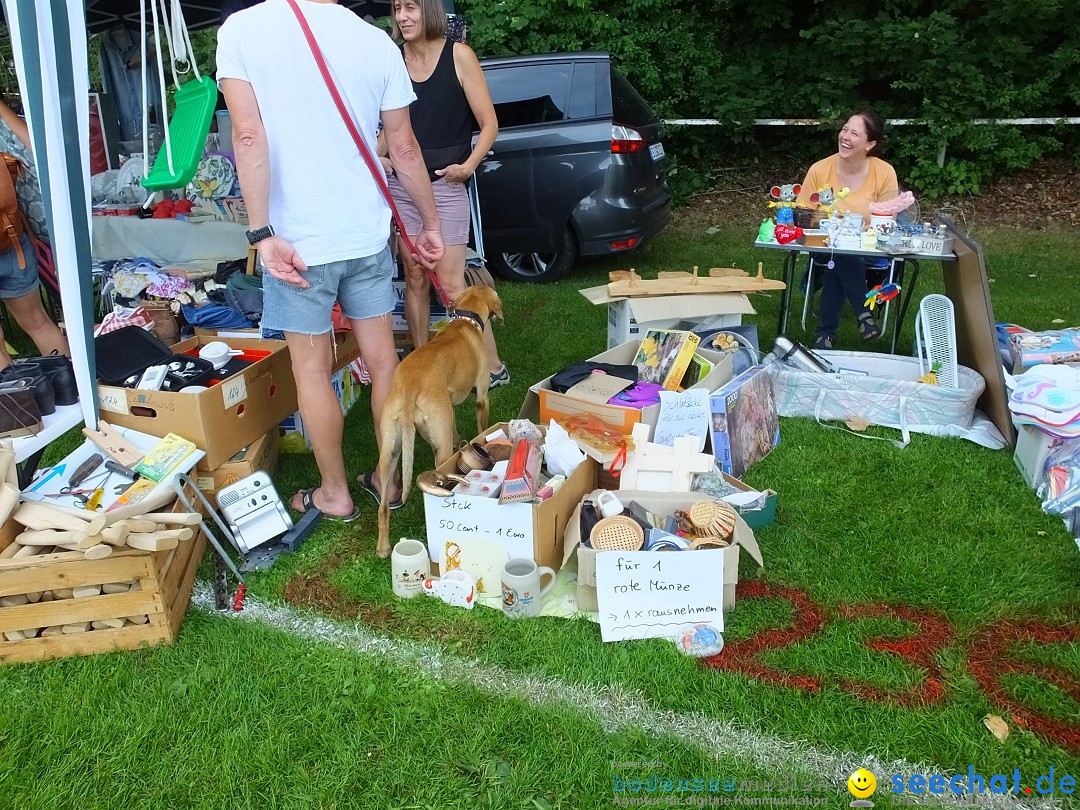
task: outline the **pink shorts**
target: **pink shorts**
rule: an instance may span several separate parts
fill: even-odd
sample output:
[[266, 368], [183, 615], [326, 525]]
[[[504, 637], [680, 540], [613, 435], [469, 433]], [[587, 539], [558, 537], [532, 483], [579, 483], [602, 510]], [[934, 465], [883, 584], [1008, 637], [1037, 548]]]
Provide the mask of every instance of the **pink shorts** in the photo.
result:
[[[465, 185], [450, 185], [441, 178], [432, 183], [432, 189], [442, 228], [444, 245], [463, 245], [468, 243], [470, 228], [470, 213], [468, 193]], [[418, 236], [422, 228], [422, 221], [418, 211], [402, 185], [396, 176], [389, 176], [387, 180], [392, 197], [410, 237]]]

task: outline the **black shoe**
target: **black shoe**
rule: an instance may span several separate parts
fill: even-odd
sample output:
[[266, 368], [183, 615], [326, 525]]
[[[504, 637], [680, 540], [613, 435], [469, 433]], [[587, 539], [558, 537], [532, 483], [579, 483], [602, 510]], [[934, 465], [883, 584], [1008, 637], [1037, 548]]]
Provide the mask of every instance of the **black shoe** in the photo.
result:
[[505, 363], [498, 372], [490, 372], [490, 376], [489, 389], [504, 386], [510, 384], [510, 375]]
[[23, 358], [16, 361], [13, 365], [37, 364], [49, 377], [53, 387], [56, 405], [64, 406], [75, 404], [79, 401], [76, 379], [70, 358], [54, 351], [52, 355], [37, 357]]
[[43, 428], [41, 417], [34, 394], [25, 379], [0, 381], [0, 437], [16, 437], [34, 435]]
[[4, 369], [3, 381], [18, 381], [25, 380], [28, 388], [32, 389], [41, 416], [54, 414], [56, 409], [55, 393], [49, 376], [37, 363], [24, 362], [24, 363], [10, 366]]
[[867, 312], [863, 312], [858, 317], [858, 324], [860, 336], [863, 341], [867, 341], [875, 339], [881, 335], [881, 331], [871, 314]]
[[813, 350], [831, 350], [833, 347], [833, 340], [829, 335], [819, 334], [815, 339], [811, 347]]

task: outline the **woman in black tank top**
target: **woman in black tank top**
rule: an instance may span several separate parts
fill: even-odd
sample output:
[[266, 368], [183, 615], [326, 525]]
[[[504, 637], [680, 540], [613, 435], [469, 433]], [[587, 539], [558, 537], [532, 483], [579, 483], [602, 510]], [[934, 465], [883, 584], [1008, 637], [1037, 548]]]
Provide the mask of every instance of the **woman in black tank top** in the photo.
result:
[[[410, 107], [412, 129], [421, 148], [430, 177], [443, 231], [445, 254], [435, 269], [439, 282], [452, 301], [465, 291], [465, 264], [469, 227], [469, 205], [466, 184], [490, 149], [498, 133], [498, 123], [483, 73], [475, 54], [469, 46], [446, 39], [446, 18], [442, 0], [393, 0], [393, 36], [403, 43], [403, 53], [417, 99]], [[429, 337], [430, 309], [429, 280], [425, 269], [412, 263], [407, 251], [400, 251], [405, 260], [406, 291], [405, 312], [414, 346], [424, 345]], [[388, 183], [410, 237], [420, 225], [419, 215], [400, 183], [391, 174]], [[488, 349], [492, 386], [509, 383], [509, 374], [498, 356], [490, 327], [483, 331]], [[479, 128], [476, 147], [472, 147], [472, 132]]]

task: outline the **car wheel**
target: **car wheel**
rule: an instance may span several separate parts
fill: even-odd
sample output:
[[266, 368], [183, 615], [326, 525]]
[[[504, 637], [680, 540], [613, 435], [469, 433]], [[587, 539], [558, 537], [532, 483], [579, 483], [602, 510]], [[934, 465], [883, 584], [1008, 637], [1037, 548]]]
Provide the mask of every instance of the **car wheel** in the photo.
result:
[[554, 252], [529, 252], [492, 254], [489, 260], [492, 269], [502, 277], [511, 280], [539, 283], [550, 283], [562, 277], [573, 265], [578, 255], [577, 241], [571, 227], [567, 226], [564, 232], [562, 242]]

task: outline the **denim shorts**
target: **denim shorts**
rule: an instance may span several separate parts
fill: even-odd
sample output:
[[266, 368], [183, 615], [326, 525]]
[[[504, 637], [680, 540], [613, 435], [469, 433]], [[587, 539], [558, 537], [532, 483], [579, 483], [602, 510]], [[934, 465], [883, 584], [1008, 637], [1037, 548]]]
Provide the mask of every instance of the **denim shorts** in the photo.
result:
[[0, 255], [0, 298], [5, 299], [17, 298], [37, 290], [39, 285], [38, 267], [36, 253], [28, 235], [25, 231], [19, 238], [25, 260], [25, 267], [19, 267], [19, 258], [13, 246]]
[[313, 335], [324, 334], [332, 330], [331, 311], [335, 302], [339, 300], [343, 312], [349, 319], [363, 319], [383, 316], [394, 311], [395, 295], [392, 284], [394, 265], [387, 247], [374, 256], [310, 266], [303, 276], [310, 286], [303, 288], [280, 281], [263, 271], [264, 307], [261, 329]]

